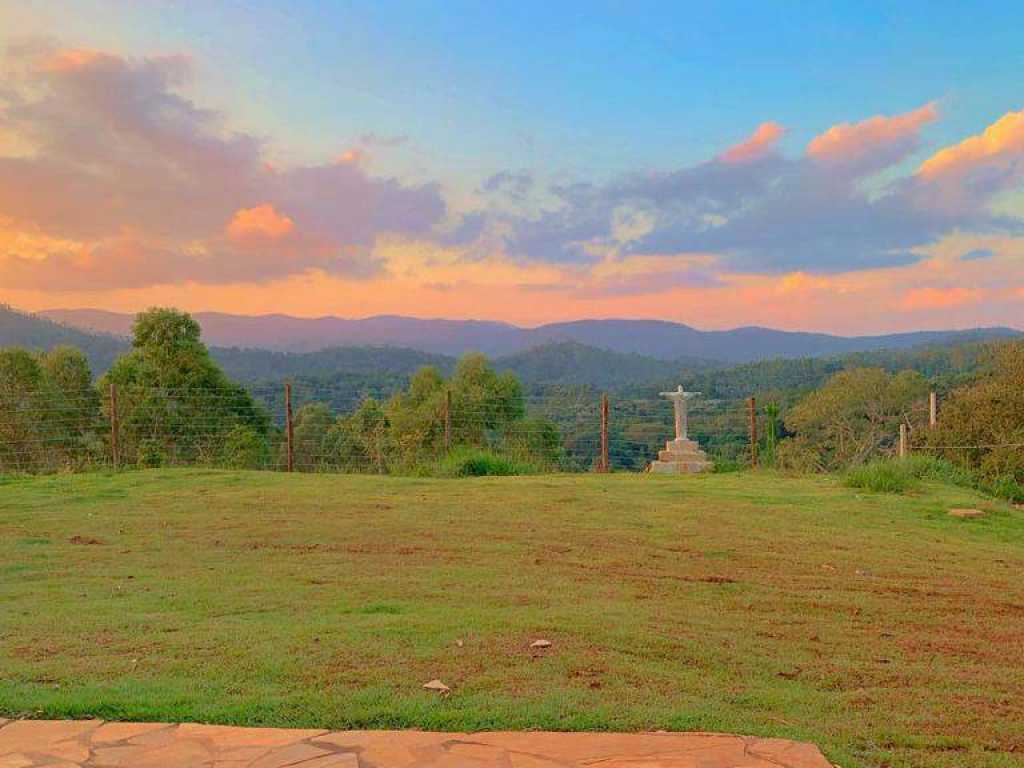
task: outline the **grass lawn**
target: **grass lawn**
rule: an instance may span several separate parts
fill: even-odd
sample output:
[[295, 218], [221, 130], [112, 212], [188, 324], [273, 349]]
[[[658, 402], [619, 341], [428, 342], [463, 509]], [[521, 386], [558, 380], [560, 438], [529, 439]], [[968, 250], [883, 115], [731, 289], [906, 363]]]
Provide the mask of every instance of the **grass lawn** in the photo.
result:
[[[687, 477], [609, 475], [442, 480], [155, 469], [118, 475], [74, 475], [0, 482], [0, 715], [165, 720], [341, 728], [714, 730], [814, 740], [842, 768], [857, 766], [1010, 766], [1024, 761], [1024, 513], [960, 488], [932, 485], [911, 496], [875, 495], [844, 488], [831, 478], [787, 479], [767, 472]], [[954, 519], [946, 514], [952, 506], [978, 506], [991, 512], [982, 519]], [[446, 699], [420, 689], [434, 677], [454, 688]], [[535, 638], [552, 640], [550, 651], [530, 652]]]

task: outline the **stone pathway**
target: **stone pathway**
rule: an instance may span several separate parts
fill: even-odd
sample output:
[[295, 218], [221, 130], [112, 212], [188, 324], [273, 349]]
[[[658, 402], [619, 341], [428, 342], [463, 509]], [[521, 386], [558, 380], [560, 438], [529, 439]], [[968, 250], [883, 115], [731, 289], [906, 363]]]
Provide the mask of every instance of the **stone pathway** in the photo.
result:
[[129, 723], [94, 721], [0, 721], [0, 768], [288, 768], [557, 768], [598, 765], [602, 768], [832, 768], [814, 745], [783, 740], [698, 733], [605, 734], [597, 733], [498, 732], [469, 734], [404, 731], [358, 731], [338, 732], [181, 724]]

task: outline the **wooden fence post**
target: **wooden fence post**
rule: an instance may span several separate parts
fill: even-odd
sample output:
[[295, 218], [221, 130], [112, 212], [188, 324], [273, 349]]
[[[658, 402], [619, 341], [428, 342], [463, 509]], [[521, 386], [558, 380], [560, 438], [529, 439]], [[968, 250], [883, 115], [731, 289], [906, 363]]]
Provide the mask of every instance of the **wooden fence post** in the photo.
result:
[[376, 456], [377, 470], [379, 475], [384, 475], [384, 469], [383, 444], [384, 421], [379, 421], [375, 429]]
[[930, 392], [929, 401], [929, 424], [930, 428], [935, 428], [937, 424], [937, 394], [934, 390]]
[[601, 408], [601, 458], [599, 472], [606, 473], [610, 471], [609, 446], [609, 399], [606, 393], [602, 395]]
[[756, 406], [755, 398], [752, 396], [748, 399], [749, 423], [749, 430], [751, 457], [751, 466], [755, 468], [758, 466], [758, 438], [757, 429]]
[[117, 389], [116, 384], [111, 383], [109, 392], [110, 404], [111, 449], [111, 455], [114, 471], [118, 470], [120, 462], [119, 449], [119, 425], [118, 408]]
[[905, 423], [900, 423], [899, 442], [899, 458], [902, 459], [906, 458], [907, 454], [907, 427]]
[[290, 382], [285, 382], [285, 407], [286, 427], [287, 455], [286, 472], [293, 472], [294, 466], [294, 437], [293, 420], [292, 397], [292, 387]]
[[450, 388], [445, 391], [444, 418], [444, 445], [446, 452], [451, 450], [451, 403], [452, 401]]

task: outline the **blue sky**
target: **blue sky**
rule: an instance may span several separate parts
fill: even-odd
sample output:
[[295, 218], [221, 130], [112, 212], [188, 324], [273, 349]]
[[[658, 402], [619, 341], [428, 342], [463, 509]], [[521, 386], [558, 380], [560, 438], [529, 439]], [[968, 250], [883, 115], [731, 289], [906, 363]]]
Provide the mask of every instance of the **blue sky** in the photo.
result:
[[199, 56], [203, 90], [240, 121], [254, 120], [295, 154], [329, 152], [339, 143], [371, 131], [390, 136], [408, 135], [415, 145], [403, 161], [414, 172], [416, 164], [455, 164], [470, 177], [508, 167], [592, 174], [694, 162], [743, 138], [762, 120], [775, 119], [790, 128], [786, 142], [796, 146], [836, 122], [907, 111], [927, 101], [942, 100], [947, 119], [930, 131], [939, 145], [991, 122], [1007, 109], [1007, 94], [1019, 94], [1024, 66], [1024, 6], [1019, 3], [905, 2], [758, 3], [550, 2], [330, 2], [46, 2], [28, 2], [21, 33], [48, 35], [145, 54], [189, 49]]

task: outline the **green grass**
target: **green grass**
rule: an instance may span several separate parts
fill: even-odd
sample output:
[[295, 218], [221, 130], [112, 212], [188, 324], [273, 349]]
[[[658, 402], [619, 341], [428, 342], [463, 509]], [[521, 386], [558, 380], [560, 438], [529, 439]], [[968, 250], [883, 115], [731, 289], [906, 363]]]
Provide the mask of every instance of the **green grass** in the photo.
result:
[[904, 493], [917, 490], [923, 481], [930, 481], [979, 490], [986, 495], [1014, 502], [1024, 502], [1024, 488], [1012, 477], [1006, 476], [991, 480], [980, 478], [968, 471], [946, 460], [919, 454], [900, 459], [881, 459], [851, 468], [844, 473], [843, 482], [847, 487], [885, 493]]
[[[842, 768], [877, 766], [1019, 766], [1024, 742], [1024, 513], [963, 488], [921, 480], [912, 495], [866, 494], [829, 478], [790, 479], [771, 473], [742, 472], [678, 478], [642, 475], [495, 477], [453, 480], [156, 469], [119, 475], [78, 475], [9, 480], [0, 489], [0, 715], [165, 720], [342, 728], [403, 727], [461, 730], [504, 728], [715, 730], [814, 740]], [[420, 685], [436, 676], [454, 688], [447, 700], [429, 695]], [[951, 506], [988, 509], [984, 518], [962, 520], [947, 516]], [[541, 636], [553, 641], [551, 652], [532, 656], [528, 643]]]

